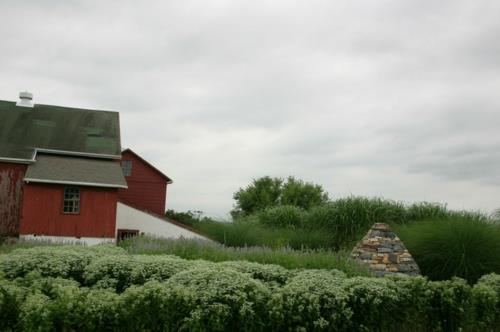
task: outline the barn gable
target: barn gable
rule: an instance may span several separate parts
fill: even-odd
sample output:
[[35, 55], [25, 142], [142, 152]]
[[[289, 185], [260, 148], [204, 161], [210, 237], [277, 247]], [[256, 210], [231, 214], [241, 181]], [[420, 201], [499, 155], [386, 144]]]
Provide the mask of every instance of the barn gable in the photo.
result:
[[159, 215], [164, 215], [165, 211], [167, 186], [173, 181], [166, 175], [144, 159], [130, 149], [127, 149], [122, 152], [122, 157], [121, 162], [124, 174], [128, 185], [128, 189], [119, 189], [118, 194], [119, 200], [145, 211], [153, 212]]

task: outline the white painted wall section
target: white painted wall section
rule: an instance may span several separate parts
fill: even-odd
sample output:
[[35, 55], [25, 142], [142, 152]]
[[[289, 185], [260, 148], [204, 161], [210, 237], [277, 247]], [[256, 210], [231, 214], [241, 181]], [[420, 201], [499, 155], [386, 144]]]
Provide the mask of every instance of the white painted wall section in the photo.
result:
[[147, 213], [122, 203], [118, 202], [117, 209], [116, 229], [138, 230], [140, 234], [144, 233], [146, 235], [168, 238], [191, 238], [208, 240], [206, 238], [189, 230]]
[[25, 235], [20, 235], [19, 238], [23, 240], [32, 241], [36, 241], [57, 243], [70, 244], [86, 245], [93, 246], [91, 245], [108, 244], [115, 244], [115, 238], [104, 238], [84, 237], [76, 238], [78, 237], [58, 236], [51, 236], [39, 235], [27, 234]]

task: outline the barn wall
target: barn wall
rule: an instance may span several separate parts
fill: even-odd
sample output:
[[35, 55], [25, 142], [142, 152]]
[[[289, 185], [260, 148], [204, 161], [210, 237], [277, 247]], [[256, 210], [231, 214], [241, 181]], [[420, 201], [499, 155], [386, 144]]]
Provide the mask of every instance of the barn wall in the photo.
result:
[[132, 170], [131, 175], [125, 177], [129, 189], [119, 189], [118, 194], [120, 200], [129, 203], [142, 209], [147, 210], [162, 215], [165, 213], [166, 195], [167, 184], [166, 180], [153, 169], [133, 154], [126, 151], [122, 154], [122, 160], [132, 160]]
[[207, 240], [208, 239], [196, 233], [167, 221], [124, 204], [118, 202], [117, 215], [117, 229], [133, 230], [137, 230], [141, 233], [157, 237], [174, 238], [180, 238], [203, 239]]
[[19, 225], [22, 201], [23, 185], [23, 180], [27, 167], [27, 165], [0, 162], [0, 236], [15, 236], [19, 234]]
[[88, 187], [80, 187], [80, 214], [66, 214], [62, 213], [63, 196], [64, 186], [60, 185], [37, 184], [31, 183], [25, 185], [20, 234], [27, 235], [33, 234], [37, 235], [79, 237], [95, 237], [114, 238], [115, 234], [116, 218], [117, 190], [113, 189]]

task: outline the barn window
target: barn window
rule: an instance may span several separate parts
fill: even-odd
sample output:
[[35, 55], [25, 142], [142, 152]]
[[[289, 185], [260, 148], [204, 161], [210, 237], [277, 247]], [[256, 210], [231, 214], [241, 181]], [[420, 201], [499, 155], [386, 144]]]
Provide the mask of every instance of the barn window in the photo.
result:
[[132, 171], [132, 161], [130, 160], [122, 160], [122, 162], [121, 163], [124, 176], [130, 176]]
[[63, 209], [63, 213], [76, 214], [80, 212], [80, 188], [68, 187], [64, 189]]

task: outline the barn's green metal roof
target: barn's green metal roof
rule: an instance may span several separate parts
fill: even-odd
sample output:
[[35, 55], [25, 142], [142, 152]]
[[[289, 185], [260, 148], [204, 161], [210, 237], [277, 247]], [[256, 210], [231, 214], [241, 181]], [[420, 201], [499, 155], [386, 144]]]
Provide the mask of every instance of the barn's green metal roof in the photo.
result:
[[111, 160], [91, 158], [86, 158], [57, 155], [51, 155], [37, 154], [36, 161], [28, 166], [25, 176], [24, 181], [29, 182], [45, 183], [100, 187], [121, 188], [127, 188], [127, 184], [125, 179], [119, 162], [115, 160]]
[[16, 106], [16, 102], [4, 101], [0, 100], [0, 158], [32, 159], [35, 149], [51, 151], [55, 153], [59, 151], [81, 154], [112, 156], [119, 158], [121, 153], [120, 138], [119, 116], [118, 112], [102, 111], [36, 104], [33, 108]]

